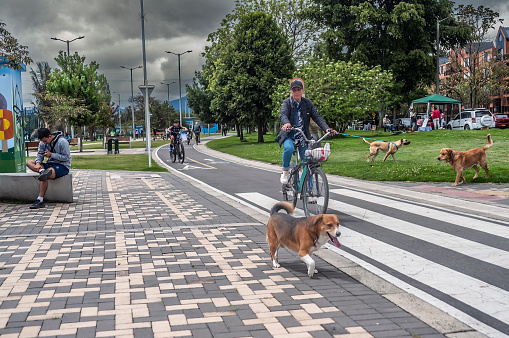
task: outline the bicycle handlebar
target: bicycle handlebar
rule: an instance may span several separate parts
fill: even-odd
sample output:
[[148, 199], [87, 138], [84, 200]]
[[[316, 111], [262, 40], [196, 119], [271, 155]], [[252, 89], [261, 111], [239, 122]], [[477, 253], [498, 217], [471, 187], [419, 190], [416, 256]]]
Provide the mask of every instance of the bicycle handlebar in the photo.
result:
[[302, 129], [295, 127], [291, 127], [290, 130], [295, 130], [301, 133], [304, 138], [304, 140], [308, 143], [312, 144], [321, 142], [324, 138], [331, 134], [331, 132], [328, 132], [321, 137], [320, 139], [316, 140], [312, 139], [312, 140], [307, 139], [306, 135], [305, 134], [302, 130]]

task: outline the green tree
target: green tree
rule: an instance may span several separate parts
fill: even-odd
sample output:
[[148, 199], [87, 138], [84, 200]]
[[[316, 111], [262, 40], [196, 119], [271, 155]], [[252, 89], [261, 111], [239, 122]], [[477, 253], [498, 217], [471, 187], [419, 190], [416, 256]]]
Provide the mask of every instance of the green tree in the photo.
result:
[[442, 83], [445, 92], [463, 102], [467, 107], [489, 106], [491, 96], [495, 95], [505, 88], [505, 83], [500, 80], [509, 75], [509, 66], [505, 63], [498, 61], [491, 49], [495, 47], [492, 42], [488, 42], [488, 32], [498, 24], [504, 22], [499, 17], [499, 13], [481, 5], [476, 8], [471, 5], [459, 5], [457, 9], [458, 20], [472, 28], [472, 32], [465, 46], [456, 46], [450, 51], [449, 62], [451, 75], [445, 78]]
[[[111, 98], [107, 81], [104, 75], [98, 74], [99, 64], [93, 60], [89, 65], [85, 64], [85, 57], [80, 56], [76, 53], [69, 57], [61, 51], [55, 59], [59, 67], [52, 72], [46, 85], [48, 94], [54, 94], [64, 96], [72, 99], [76, 99], [75, 104], [82, 105], [84, 109], [69, 110], [66, 114], [59, 116], [62, 118], [66, 118], [71, 124], [80, 127], [80, 137], [82, 140], [83, 134], [83, 126], [91, 125], [98, 121], [106, 121], [109, 116], [109, 103]], [[100, 118], [103, 114], [107, 118]], [[82, 151], [82, 145], [79, 150]]]
[[266, 124], [270, 117], [271, 107], [270, 95], [274, 89], [277, 79], [288, 78], [294, 69], [294, 63], [291, 57], [291, 52], [288, 42], [272, 17], [263, 12], [251, 12], [240, 18], [239, 22], [235, 28], [232, 41], [220, 55], [215, 64], [215, 71], [212, 75], [210, 88], [214, 96], [211, 103], [213, 111], [218, 112], [225, 111], [233, 114], [241, 124], [247, 125], [251, 122], [256, 122], [258, 129], [258, 142], [262, 142]]
[[[163, 129], [169, 127], [175, 119], [179, 119], [179, 115], [173, 106], [168, 105], [167, 101], [163, 101], [150, 97], [149, 100], [149, 111], [151, 115], [151, 124], [152, 128]], [[135, 121], [137, 125], [141, 125], [145, 126], [145, 100], [143, 95], [139, 95], [134, 98], [135, 114]], [[132, 120], [132, 118], [128, 120]]]
[[[208, 86], [208, 82], [203, 73], [203, 72], [196, 71], [194, 76], [192, 86], [186, 85], [187, 101], [188, 106], [193, 110], [193, 114], [201, 121], [205, 123], [213, 123], [217, 121], [211, 110], [210, 107], [212, 99], [212, 93], [207, 90]], [[230, 121], [218, 121], [224, 123]]]
[[[378, 110], [380, 103], [385, 101], [389, 94], [388, 90], [391, 89], [392, 79], [390, 72], [384, 71], [378, 66], [370, 68], [363, 64], [358, 62], [333, 61], [325, 59], [314, 59], [307, 63], [295, 73], [293, 77], [301, 77], [305, 82], [305, 89], [306, 97], [310, 98], [321, 115], [329, 125], [338, 127], [340, 131], [344, 132], [350, 122], [363, 118], [368, 113]], [[289, 95], [289, 80], [280, 83], [277, 91], [273, 93], [272, 116], [278, 119], [282, 103]]]
[[28, 46], [20, 45], [17, 39], [12, 36], [9, 31], [5, 28], [6, 24], [0, 21], [0, 59], [3, 59], [3, 61], [7, 61], [7, 66], [14, 69], [18, 69], [22, 68], [22, 64], [28, 65], [34, 61], [28, 56]]
[[448, 18], [441, 23], [440, 44], [448, 48], [456, 44], [463, 44], [470, 32], [469, 26], [456, 22], [452, 15], [453, 2], [446, 0], [395, 1], [377, 0], [315, 0], [307, 14], [319, 24], [323, 24], [326, 28], [322, 36], [323, 42], [320, 48], [323, 53], [334, 60], [359, 61], [370, 67], [379, 66], [393, 74], [395, 83], [392, 92], [395, 99], [391, 105], [397, 108], [399, 101], [409, 103], [423, 88], [434, 82], [436, 48], [436, 26], [437, 18]]

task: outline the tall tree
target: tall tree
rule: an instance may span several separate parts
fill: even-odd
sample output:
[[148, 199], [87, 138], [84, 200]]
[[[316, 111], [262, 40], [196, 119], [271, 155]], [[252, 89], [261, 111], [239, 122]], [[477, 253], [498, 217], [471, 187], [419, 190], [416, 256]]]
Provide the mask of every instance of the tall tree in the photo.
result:
[[[194, 76], [192, 86], [186, 85], [187, 98], [187, 102], [188, 106], [192, 109], [195, 116], [201, 121], [205, 123], [212, 123], [216, 121], [215, 117], [212, 113], [210, 106], [212, 99], [212, 93], [207, 90], [208, 86], [208, 81], [204, 75], [203, 72], [197, 71]], [[222, 120], [221, 123], [225, 123], [230, 122]]]
[[[452, 2], [448, 0], [407, 0], [313, 0], [315, 4], [309, 9], [309, 15], [319, 24], [325, 25], [326, 29], [322, 36], [324, 41], [321, 47], [325, 54], [334, 60], [360, 61], [370, 67], [380, 65], [382, 69], [390, 71], [394, 76], [393, 97], [401, 96], [399, 100], [403, 102], [410, 102], [422, 86], [433, 84], [434, 77], [436, 49], [436, 20], [446, 18], [441, 24], [440, 44], [448, 47], [465, 41], [471, 30], [464, 24], [456, 22], [452, 15]], [[393, 102], [395, 108], [399, 102]]]
[[[85, 64], [85, 58], [76, 53], [71, 56], [65, 55], [61, 50], [59, 54], [55, 59], [59, 67], [53, 71], [46, 85], [48, 94], [59, 95], [74, 99], [76, 103], [81, 105], [86, 109], [79, 109], [74, 111], [70, 110], [62, 117], [67, 119], [71, 124], [80, 127], [80, 140], [83, 136], [83, 126], [92, 125], [100, 114], [109, 115], [108, 111], [110, 110], [109, 103], [111, 98], [107, 81], [105, 76], [98, 73], [99, 64], [93, 60], [90, 64]], [[80, 142], [80, 151], [82, 151], [82, 142]]]
[[499, 13], [483, 6], [482, 5], [476, 8], [471, 5], [459, 5], [457, 8], [457, 14], [458, 20], [472, 28], [472, 32], [465, 46], [457, 45], [450, 51], [449, 62], [451, 75], [445, 78], [443, 82], [443, 87], [446, 92], [459, 99], [468, 107], [488, 106], [490, 102], [490, 96], [496, 95], [504, 84], [500, 80], [508, 75], [508, 64], [497, 62], [493, 42], [488, 42], [488, 33], [499, 23], [501, 24], [504, 20], [499, 18]]
[[7, 62], [7, 66], [14, 69], [18, 69], [22, 68], [22, 64], [28, 65], [34, 61], [28, 56], [28, 47], [20, 44], [16, 38], [14, 38], [6, 28], [6, 24], [0, 21], [0, 58]]
[[214, 96], [211, 103], [212, 108], [217, 112], [230, 111], [236, 114], [241, 123], [246, 124], [253, 122], [257, 123], [258, 131], [258, 142], [264, 142], [263, 136], [266, 124], [271, 114], [270, 109], [271, 105], [270, 96], [278, 79], [288, 78], [294, 70], [294, 63], [291, 57], [291, 51], [287, 39], [271, 16], [263, 12], [251, 12], [241, 17], [234, 30], [231, 42], [221, 54], [215, 64], [216, 68], [211, 80], [210, 86]]

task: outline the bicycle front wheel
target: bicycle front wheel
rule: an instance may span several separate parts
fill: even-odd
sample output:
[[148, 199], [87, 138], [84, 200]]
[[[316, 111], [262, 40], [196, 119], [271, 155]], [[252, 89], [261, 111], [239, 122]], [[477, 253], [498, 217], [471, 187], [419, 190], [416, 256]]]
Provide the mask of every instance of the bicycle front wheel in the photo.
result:
[[184, 144], [182, 143], [180, 143], [180, 156], [179, 161], [182, 165], [184, 163], [185, 155]]
[[292, 203], [293, 207], [295, 208], [297, 203], [298, 197], [298, 186], [299, 172], [297, 171], [293, 172], [295, 167], [294, 162], [290, 163], [290, 173], [294, 173], [289, 177], [289, 181], [288, 184], [282, 186], [283, 197], [284, 201], [286, 201]]
[[170, 151], [170, 156], [173, 163], [175, 163], [177, 158], [177, 154], [176, 145], [173, 145], [173, 148], [171, 152]]
[[329, 195], [329, 188], [327, 179], [325, 174], [319, 166], [315, 168], [312, 168], [306, 176], [303, 185], [301, 195], [303, 199], [303, 205], [305, 213], [307, 217], [325, 213], [328, 207]]

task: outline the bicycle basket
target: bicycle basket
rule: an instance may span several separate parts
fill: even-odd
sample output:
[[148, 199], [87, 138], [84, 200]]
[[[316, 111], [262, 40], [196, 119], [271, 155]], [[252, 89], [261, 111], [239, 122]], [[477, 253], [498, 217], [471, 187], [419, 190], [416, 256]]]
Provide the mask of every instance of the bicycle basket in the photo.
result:
[[181, 140], [183, 141], [187, 141], [187, 135], [185, 133], [181, 133], [180, 136]]
[[312, 149], [305, 152], [310, 152], [310, 155], [306, 154], [308, 156], [314, 161], [319, 162], [325, 162], [328, 158], [329, 157], [331, 152], [330, 149], [330, 144], [326, 143], [324, 147]]

